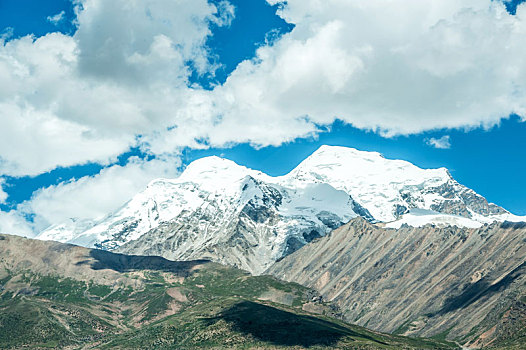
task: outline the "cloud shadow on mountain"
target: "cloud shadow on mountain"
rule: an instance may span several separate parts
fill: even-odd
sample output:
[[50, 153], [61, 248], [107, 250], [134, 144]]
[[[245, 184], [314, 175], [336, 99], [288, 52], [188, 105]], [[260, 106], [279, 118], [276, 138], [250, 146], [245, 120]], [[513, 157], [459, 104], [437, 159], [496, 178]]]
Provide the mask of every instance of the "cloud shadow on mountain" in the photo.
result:
[[451, 297], [446, 299], [441, 309], [436, 314], [442, 315], [453, 311], [467, 307], [477, 301], [482, 299], [486, 299], [503, 290], [526, 272], [526, 261], [508, 274], [498, 282], [493, 284], [494, 280], [492, 279], [484, 278], [477, 282], [470, 285], [466, 288], [463, 291], [460, 295]]
[[352, 341], [354, 337], [368, 340], [376, 343], [385, 345], [386, 344], [367, 335], [355, 332], [350, 329], [322, 319], [306, 315], [300, 315], [273, 307], [250, 301], [242, 301], [223, 311], [219, 316], [207, 319], [211, 325], [222, 319], [232, 325], [235, 331], [251, 336], [261, 341], [271, 343], [278, 346], [299, 346], [303, 347], [320, 346], [333, 346], [342, 338], [347, 337], [347, 341]]
[[172, 273], [181, 277], [188, 277], [196, 267], [210, 263], [210, 260], [178, 261], [173, 261], [157, 256], [146, 256], [128, 255], [93, 249], [89, 254], [92, 259], [88, 259], [83, 261], [77, 262], [76, 265], [88, 265], [94, 270], [110, 269], [122, 273], [140, 270], [149, 270], [167, 272]]

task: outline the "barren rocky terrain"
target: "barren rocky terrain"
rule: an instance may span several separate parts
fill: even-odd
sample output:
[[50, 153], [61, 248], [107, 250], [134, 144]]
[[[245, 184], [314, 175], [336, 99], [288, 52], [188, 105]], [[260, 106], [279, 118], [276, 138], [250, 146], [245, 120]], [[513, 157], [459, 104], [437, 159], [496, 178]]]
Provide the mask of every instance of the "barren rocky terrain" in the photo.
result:
[[430, 225], [420, 228], [405, 226], [398, 230], [382, 228], [371, 224], [361, 218], [356, 218], [346, 225], [304, 247], [271, 267], [268, 272], [284, 280], [293, 281], [318, 290], [327, 300], [335, 302], [341, 307], [347, 321], [381, 331], [399, 334], [440, 338], [455, 341], [470, 347], [495, 346], [505, 344], [526, 344], [526, 223], [496, 223], [476, 229], [460, 228], [453, 226], [441, 228]]

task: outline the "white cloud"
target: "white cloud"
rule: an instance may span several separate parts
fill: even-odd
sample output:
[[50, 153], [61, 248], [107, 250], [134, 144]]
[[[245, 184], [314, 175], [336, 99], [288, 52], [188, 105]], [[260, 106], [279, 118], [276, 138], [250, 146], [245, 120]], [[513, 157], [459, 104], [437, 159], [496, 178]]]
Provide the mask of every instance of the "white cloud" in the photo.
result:
[[[260, 48], [255, 59], [241, 63], [224, 85], [217, 88], [214, 103], [222, 119], [210, 132], [211, 143], [219, 144], [229, 141], [250, 141], [263, 144], [275, 144], [312, 131], [316, 124], [330, 123], [337, 117], [359, 128], [376, 130], [386, 136], [417, 133], [438, 128], [468, 128], [492, 125], [514, 112], [524, 119], [526, 111], [526, 49], [522, 42], [526, 31], [526, 5], [519, 5], [516, 17], [507, 13], [503, 4], [496, 1], [416, 0], [406, 1], [292, 0], [285, 3], [280, 14], [285, 20], [296, 25], [293, 31], [271, 45]], [[235, 135], [229, 130], [238, 130]], [[268, 1], [273, 4], [281, 1]]]
[[152, 180], [158, 178], [172, 178], [178, 175], [177, 168], [181, 165], [177, 157], [158, 159], [149, 161], [131, 158], [125, 166], [115, 165], [104, 169], [98, 174], [94, 176], [87, 176], [36, 191], [30, 200], [20, 205], [19, 211], [34, 214], [34, 229], [36, 233], [52, 224], [59, 223], [71, 218], [82, 219], [92, 219], [99, 218], [117, 209], [141, 190]]
[[428, 145], [438, 149], [447, 149], [451, 148], [450, 136], [449, 135], [445, 135], [440, 138], [430, 138], [425, 141]]
[[221, 1], [217, 4], [218, 14], [219, 14], [214, 21], [218, 26], [230, 26], [235, 17], [235, 6], [230, 3], [227, 1]]
[[100, 0], [78, 0], [77, 13], [78, 30], [73, 37], [54, 32], [39, 38], [29, 36], [8, 41], [3, 36], [0, 43], [0, 174], [17, 175], [33, 175], [46, 172], [56, 167], [95, 162], [107, 164], [128, 148], [137, 144], [137, 134], [158, 133], [176, 125], [188, 124], [188, 130], [200, 122], [198, 116], [187, 116], [195, 107], [188, 108], [188, 101], [194, 101], [193, 95], [201, 93], [199, 88], [188, 88], [189, 63], [202, 74], [213, 71], [217, 66], [209, 60], [206, 41], [210, 34], [209, 24], [228, 25], [234, 9], [225, 2], [221, 2], [218, 8], [204, 0], [151, 0], [136, 2], [125, 0], [106, 1]]
[[235, 11], [230, 3], [223, 1], [214, 6], [205, 0], [151, 0], [136, 2], [127, 1], [79, 0], [77, 10], [77, 32], [72, 38], [55, 32], [40, 38], [27, 37], [0, 43], [0, 50], [0, 174], [22, 175], [43, 173], [56, 167], [93, 162], [107, 164], [129, 147], [138, 145], [154, 154], [171, 153], [181, 147], [222, 146], [238, 142], [249, 142], [258, 146], [275, 145], [319, 132], [319, 126], [329, 124], [338, 118], [359, 128], [376, 130], [386, 136], [417, 133], [438, 128], [468, 128], [493, 125], [511, 113], [526, 116], [526, 52], [522, 43], [526, 28], [526, 5], [519, 5], [516, 16], [509, 15], [501, 2], [486, 0], [396, 0], [387, 2], [380, 0], [291, 0], [282, 5], [281, 16], [295, 26], [292, 32], [260, 48], [255, 58], [241, 63], [224, 84], [210, 92], [188, 84], [191, 71], [188, 62], [202, 74], [213, 73], [217, 65], [211, 61], [206, 42], [211, 34], [210, 25], [230, 25]]
[[2, 30], [4, 31], [0, 32], [0, 43], [2, 43], [9, 39], [13, 36], [14, 32], [14, 28], [10, 27], [8, 27], [6, 28]]
[[0, 233], [13, 234], [26, 237], [34, 237], [34, 232], [32, 227], [19, 212], [15, 211], [4, 212], [0, 211]]
[[47, 17], [47, 21], [55, 25], [56, 25], [63, 21], [65, 17], [65, 11], [61, 11], [61, 12], [52, 16], [49, 16]]

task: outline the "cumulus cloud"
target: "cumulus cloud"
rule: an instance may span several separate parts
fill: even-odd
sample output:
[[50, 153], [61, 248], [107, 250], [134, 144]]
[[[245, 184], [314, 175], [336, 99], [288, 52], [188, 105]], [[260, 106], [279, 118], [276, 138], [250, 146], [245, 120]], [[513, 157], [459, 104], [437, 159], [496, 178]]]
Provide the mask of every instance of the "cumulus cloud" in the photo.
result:
[[0, 41], [0, 174], [17, 175], [33, 175], [46, 172], [58, 166], [64, 167], [89, 162], [108, 164], [131, 146], [136, 146], [139, 134], [158, 133], [181, 124], [199, 123], [196, 115], [188, 116], [199, 107], [187, 105], [196, 100], [192, 95], [201, 93], [199, 87], [189, 87], [188, 77], [194, 69], [200, 74], [212, 73], [217, 66], [210, 58], [205, 42], [211, 34], [209, 25], [229, 25], [234, 9], [225, 2], [220, 2], [218, 7], [203, 0], [151, 0], [136, 2], [127, 1], [79, 0], [76, 8], [78, 29], [73, 36], [51, 33], [39, 38], [31, 36], [10, 40], [3, 36]]
[[249, 142], [258, 146], [275, 145], [320, 132], [320, 125], [330, 124], [337, 118], [362, 129], [375, 130], [385, 136], [416, 133], [437, 128], [468, 128], [492, 125], [514, 113], [524, 118], [526, 114], [526, 61], [522, 59], [526, 53], [522, 42], [526, 29], [526, 5], [519, 5], [516, 15], [510, 15], [502, 2], [487, 0], [407, 0], [383, 1], [313, 0], [267, 1], [272, 4], [281, 4], [280, 16], [296, 26], [291, 32], [259, 48], [255, 58], [241, 63], [224, 84], [209, 92], [188, 82], [193, 69], [200, 74], [213, 74], [217, 66], [206, 46], [213, 25], [229, 25], [235, 13], [234, 7], [224, 0], [214, 5], [204, 0], [151, 0], [136, 2], [125, 1], [79, 0], [76, 12], [78, 29], [74, 36], [52, 33], [40, 38], [27, 37], [1, 42], [0, 53], [0, 112], [0, 173], [15, 175], [39, 174], [57, 167], [92, 162], [109, 164], [127, 148], [139, 145], [145, 151], [156, 155], [173, 152], [182, 147], [224, 146], [239, 142]]
[[[234, 125], [243, 125], [243, 132], [236, 140], [270, 144], [312, 131], [316, 124], [327, 124], [338, 118], [359, 128], [374, 130], [385, 136], [417, 133], [438, 128], [468, 128], [492, 125], [514, 112], [524, 119], [526, 115], [526, 61], [522, 59], [526, 54], [522, 40], [526, 31], [526, 5], [520, 5], [515, 16], [509, 14], [501, 2], [486, 0], [455, 1], [416, 0], [408, 1], [308, 0], [268, 1], [272, 4], [281, 3], [280, 15], [296, 28], [273, 44], [259, 48], [256, 59], [242, 62], [224, 85], [216, 89], [216, 104], [223, 117], [211, 137], [214, 144], [221, 144], [233, 136], [227, 132]], [[264, 128], [268, 122], [273, 128]], [[265, 130], [266, 138], [260, 131]]]
[[313, 0], [269, 1], [272, 5], [281, 4], [280, 16], [295, 26], [293, 30], [279, 39], [259, 48], [255, 58], [242, 62], [226, 81], [198, 104], [202, 123], [188, 133], [184, 128], [152, 136], [148, 143], [158, 150], [172, 147], [176, 138], [202, 136], [208, 145], [222, 146], [238, 142], [248, 142], [258, 146], [275, 145], [320, 132], [320, 127], [339, 119], [361, 129], [373, 130], [387, 137], [402, 134], [413, 134], [440, 128], [461, 128], [489, 127], [512, 114], [517, 114], [524, 120], [526, 113], [526, 62], [520, 58], [526, 55], [522, 40], [526, 30], [526, 5], [519, 5], [516, 15], [510, 15], [501, 2], [486, 0], [457, 1], [453, 0], [382, 1]]
[[430, 138], [426, 140], [426, 144], [435, 148], [440, 149], [447, 149], [451, 148], [450, 136], [449, 135], [445, 135], [441, 137], [437, 139], [438, 138]]
[[29, 201], [22, 204], [18, 208], [20, 212], [28, 213], [34, 216], [34, 231], [37, 233], [51, 224], [59, 223], [71, 218], [86, 220], [100, 218], [117, 209], [137, 193], [145, 188], [150, 181], [157, 178], [172, 178], [177, 176], [180, 163], [177, 157], [147, 161], [132, 157], [125, 166], [116, 165], [103, 169], [98, 175], [88, 176], [38, 190]]
[[61, 12], [52, 16], [49, 16], [47, 17], [47, 21], [55, 25], [56, 25], [63, 21], [65, 17], [65, 11], [61, 11]]

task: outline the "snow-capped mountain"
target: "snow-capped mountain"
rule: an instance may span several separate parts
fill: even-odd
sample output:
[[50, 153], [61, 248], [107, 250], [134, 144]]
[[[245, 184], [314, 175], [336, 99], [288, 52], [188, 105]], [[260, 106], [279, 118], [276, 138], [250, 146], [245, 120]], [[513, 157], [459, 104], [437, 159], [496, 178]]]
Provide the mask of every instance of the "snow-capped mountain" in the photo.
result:
[[488, 203], [484, 198], [473, 191], [461, 185], [452, 178], [446, 168], [432, 169], [422, 169], [406, 161], [385, 159], [382, 155], [376, 152], [366, 152], [344, 147], [323, 146], [290, 173], [283, 177], [282, 182], [292, 186], [300, 186], [304, 183], [329, 183], [335, 188], [347, 192], [364, 207], [368, 210], [376, 221], [388, 222], [396, 220], [413, 208], [433, 210], [440, 213], [457, 215], [470, 218], [477, 214], [483, 216], [503, 214], [508, 212], [494, 204]]
[[[75, 244], [112, 250], [131, 241], [125, 252], [165, 256], [174, 259], [210, 258], [255, 272], [261, 272], [272, 262], [290, 253], [313, 239], [323, 235], [361, 213], [367, 213], [348, 194], [324, 183], [310, 184], [296, 188], [284, 187], [265, 174], [238, 165], [231, 161], [215, 157], [209, 157], [194, 161], [178, 179], [161, 179], [151, 182], [144, 191], [137, 195], [120, 209], [81, 233], [66, 238], [64, 225], [53, 227], [39, 235], [40, 239], [67, 241]], [[173, 232], [177, 232], [174, 243], [169, 247], [163, 248], [168, 244]], [[149, 236], [138, 240], [147, 231]], [[152, 240], [155, 234], [158, 239]]]
[[361, 216], [372, 222], [384, 222], [394, 228], [404, 223], [416, 226], [429, 222], [474, 227], [495, 220], [514, 219], [511, 214], [455, 181], [445, 168], [435, 169], [421, 169], [406, 161], [385, 159], [377, 152], [365, 152], [343, 147], [323, 146], [287, 175], [275, 177], [238, 165], [232, 161], [215, 157], [202, 158], [191, 163], [178, 179], [157, 179], [120, 209], [97, 222], [90, 224], [82, 222], [83, 228], [72, 222], [52, 227], [40, 234], [38, 238], [68, 242], [90, 247], [113, 249], [136, 254], [161, 255], [171, 259], [210, 258], [258, 273], [263, 271], [272, 263], [318, 237], [322, 236], [357, 216]]

